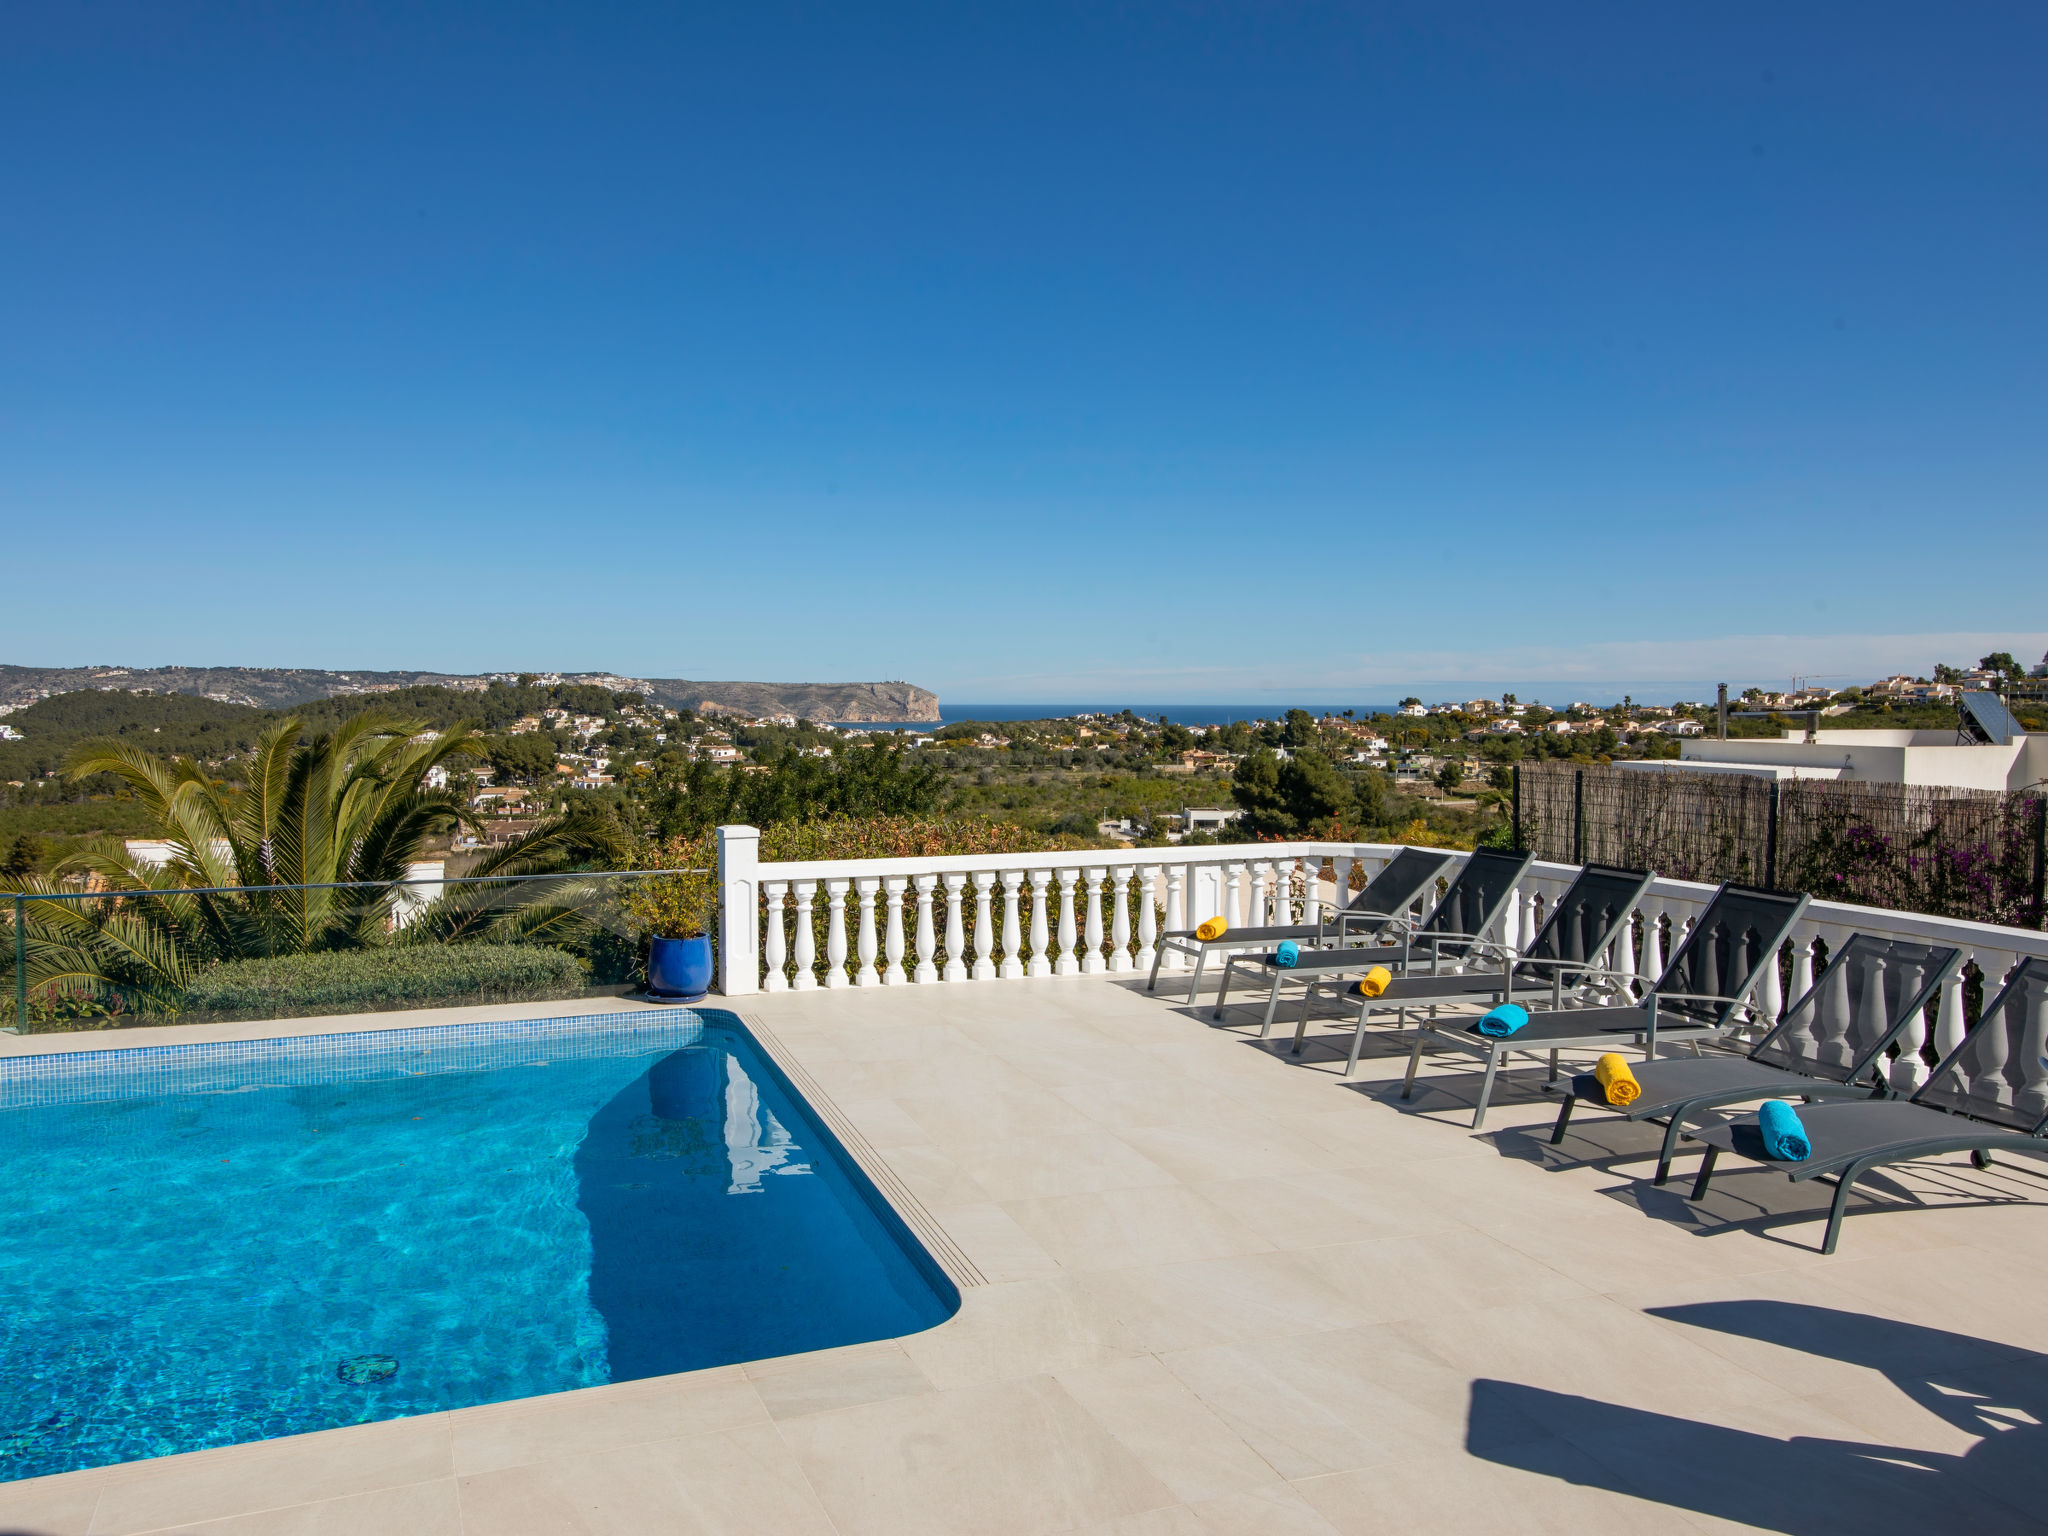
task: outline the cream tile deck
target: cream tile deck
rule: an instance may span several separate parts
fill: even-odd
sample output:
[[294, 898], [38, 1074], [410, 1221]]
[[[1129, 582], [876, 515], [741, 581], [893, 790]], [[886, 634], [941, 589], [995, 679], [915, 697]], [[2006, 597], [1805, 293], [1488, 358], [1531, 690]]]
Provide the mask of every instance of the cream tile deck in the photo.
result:
[[[745, 1003], [980, 1276], [947, 1324], [900, 1340], [0, 1486], [0, 1532], [525, 1536], [529, 1533], [1096, 1533], [1100, 1536], [1769, 1529], [1798, 1533], [2040, 1530], [2048, 1506], [2048, 1321], [2035, 1281], [2048, 1250], [2048, 1170], [1948, 1166], [1902, 1172], [1860, 1203], [1833, 1260], [1814, 1253], [1822, 1192], [1731, 1169], [1702, 1208], [1643, 1182], [1654, 1135], [1591, 1117], [1555, 1152], [1536, 1133], [1551, 1117], [1532, 1093], [1508, 1093], [1482, 1137], [1464, 1127], [1474, 1076], [1447, 1058], [1411, 1106], [1396, 1099], [1400, 1062], [1388, 1041], [1347, 1084], [1321, 1050], [1302, 1065], [1123, 982], [1082, 979], [775, 996]], [[308, 1021], [290, 1033], [426, 1020]]]

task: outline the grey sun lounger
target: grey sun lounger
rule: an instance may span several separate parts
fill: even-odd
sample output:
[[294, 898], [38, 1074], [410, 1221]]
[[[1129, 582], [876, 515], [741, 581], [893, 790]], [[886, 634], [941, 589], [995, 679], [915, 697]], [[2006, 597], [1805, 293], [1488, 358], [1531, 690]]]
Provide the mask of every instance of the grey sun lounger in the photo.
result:
[[1148, 990], [1156, 990], [1161, 963], [1169, 949], [1195, 959], [1187, 1002], [1194, 1004], [1207, 955], [1212, 951], [1231, 952], [1248, 948], [1272, 948], [1287, 940], [1321, 947], [1375, 935], [1406, 914], [1455, 856], [1444, 850], [1405, 847], [1345, 905], [1320, 923], [1234, 928], [1215, 940], [1198, 940], [1193, 929], [1173, 930], [1158, 936]]
[[1282, 986], [1290, 982], [1304, 985], [1381, 966], [1406, 974], [1426, 959], [1429, 973], [1439, 973], [1446, 964], [1488, 963], [1496, 972], [1504, 972], [1512, 952], [1491, 938], [1515, 889], [1534, 856], [1481, 849], [1473, 851], [1429, 916], [1416, 926], [1390, 925], [1383, 938], [1398, 934], [1401, 942], [1302, 951], [1293, 967], [1279, 966], [1271, 948], [1229, 957], [1212, 1017], [1221, 1018], [1235, 972], [1241, 966], [1257, 971], [1269, 988], [1260, 1036], [1269, 1034]]
[[1691, 1196], [1704, 1199], [1720, 1152], [1732, 1152], [1787, 1174], [1794, 1183], [1831, 1175], [1836, 1182], [1821, 1251], [1833, 1255], [1850, 1194], [1859, 1179], [1879, 1166], [1969, 1151], [1973, 1165], [1984, 1168], [2000, 1150], [2048, 1158], [2048, 1062], [2043, 1055], [2044, 1032], [2048, 1032], [2048, 959], [2033, 956], [2020, 964], [1963, 1039], [1911, 1098], [1811, 1104], [1798, 1111], [1812, 1152], [1804, 1161], [1788, 1162], [1769, 1157], [1752, 1114], [1686, 1133], [1708, 1148]]
[[1962, 962], [1960, 949], [1857, 933], [1835, 952], [1809, 990], [1746, 1056], [1721, 1053], [1647, 1061], [1632, 1070], [1643, 1092], [1626, 1106], [1610, 1105], [1597, 1078], [1582, 1074], [1556, 1085], [1564, 1095], [1550, 1144], [1562, 1143], [1576, 1105], [1583, 1103], [1639, 1121], [1665, 1121], [1666, 1129], [1653, 1182], [1666, 1184], [1674, 1151], [1687, 1121], [1703, 1113], [1767, 1098], [1862, 1099], [1885, 1096], [1886, 1052]]
[[1498, 1069], [1508, 1055], [1548, 1053], [1552, 1078], [1556, 1076], [1557, 1054], [1565, 1050], [1613, 1051], [1632, 1041], [1640, 1044], [1645, 1060], [1655, 1060], [1659, 1038], [1696, 1044], [1731, 1030], [1766, 957], [1774, 957], [1810, 898], [1723, 884], [1653, 985], [1635, 1005], [1573, 1008], [1533, 1013], [1528, 1023], [1509, 1037], [1494, 1037], [1479, 1032], [1476, 1020], [1424, 1021], [1417, 1030], [1401, 1097], [1410, 1097], [1423, 1052], [1432, 1045], [1472, 1053], [1484, 1059], [1484, 1073], [1472, 1126], [1482, 1128]]
[[1553, 903], [1542, 928], [1523, 953], [1498, 970], [1396, 977], [1382, 994], [1369, 998], [1358, 992], [1358, 984], [1319, 976], [1306, 987], [1291, 1054], [1302, 1055], [1311, 1006], [1322, 989], [1344, 986], [1360, 1000], [1344, 1076], [1355, 1072], [1371, 1014], [1396, 1008], [1404, 1024], [1407, 1007], [1542, 997], [1555, 1009], [1563, 1007], [1565, 988], [1594, 984], [1610, 994], [1621, 985], [1602, 966], [1603, 958], [1655, 875], [1589, 863], [1583, 867], [1570, 888]]

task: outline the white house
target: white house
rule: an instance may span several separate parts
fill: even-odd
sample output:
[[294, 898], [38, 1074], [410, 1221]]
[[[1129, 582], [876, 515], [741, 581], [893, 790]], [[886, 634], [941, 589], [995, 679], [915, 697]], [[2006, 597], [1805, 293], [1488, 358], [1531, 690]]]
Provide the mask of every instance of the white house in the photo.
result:
[[2016, 790], [2048, 781], [2048, 734], [2022, 734], [2006, 745], [1959, 743], [1953, 730], [1872, 730], [1818, 730], [1809, 742], [1801, 730], [1786, 730], [1780, 739], [1694, 740], [1684, 742], [1678, 762], [1626, 762], [1628, 768], [1657, 771], [1715, 771], [1781, 779], [1821, 779], [1983, 790]]

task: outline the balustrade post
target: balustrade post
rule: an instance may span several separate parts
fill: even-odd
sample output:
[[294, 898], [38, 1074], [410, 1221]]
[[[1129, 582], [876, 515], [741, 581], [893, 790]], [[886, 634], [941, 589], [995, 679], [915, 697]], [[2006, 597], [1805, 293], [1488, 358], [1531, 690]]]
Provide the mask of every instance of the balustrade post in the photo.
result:
[[1225, 886], [1223, 914], [1229, 928], [1248, 926], [1242, 904], [1245, 864], [1230, 861], [1225, 867]]
[[964, 927], [962, 918], [963, 890], [967, 877], [964, 873], [947, 873], [942, 876], [947, 902], [945, 945], [947, 958], [942, 977], [947, 982], [962, 982], [968, 979], [965, 951]]
[[976, 893], [975, 912], [976, 930], [974, 944], [976, 957], [972, 969], [972, 979], [978, 981], [995, 979], [997, 973], [992, 958], [994, 943], [994, 925], [991, 917], [992, 873], [977, 871], [974, 876]]
[[[1897, 1045], [1898, 1054], [1890, 1065], [1889, 1078], [1893, 1090], [1901, 1096], [1909, 1096], [1925, 1083], [1928, 1069], [1923, 1054], [1930, 1040], [1930, 1031], [1923, 1009], [1899, 1035]], [[1963, 974], [1972, 956], [1966, 951], [1962, 964], [1943, 986], [1932, 1037], [1935, 1042], [1951, 1037], [1959, 1041], [1964, 1031]]]
[[1023, 878], [1023, 871], [1009, 870], [999, 874], [1004, 894], [1002, 944], [1004, 955], [1000, 968], [1000, 976], [1006, 979], [1023, 978], [1027, 972], [1023, 958], [1019, 902], [1019, 891]]
[[1301, 921], [1303, 925], [1312, 926], [1321, 922], [1321, 905], [1320, 890], [1322, 862], [1320, 856], [1311, 856], [1302, 862], [1304, 895], [1303, 899]]
[[789, 982], [783, 971], [786, 962], [784, 901], [789, 888], [787, 882], [773, 881], [762, 884], [766, 902], [765, 919], [765, 964], [764, 989], [771, 993], [788, 990]]
[[1106, 871], [1100, 868], [1083, 870], [1082, 882], [1083, 897], [1086, 903], [1085, 938], [1081, 970], [1083, 974], [1101, 974], [1104, 969], [1101, 897]]
[[902, 963], [904, 952], [903, 895], [909, 882], [906, 876], [888, 876], [883, 879], [883, 898], [886, 911], [884, 965], [882, 979], [883, 985], [900, 985], [908, 982]]
[[1131, 969], [1130, 945], [1131, 929], [1129, 906], [1129, 890], [1131, 871], [1128, 867], [1117, 867], [1110, 870], [1108, 876], [1112, 890], [1111, 948], [1107, 967], [1111, 973], [1122, 973]]
[[[1187, 913], [1186, 899], [1188, 866], [1176, 863], [1166, 866], [1166, 905], [1165, 930], [1170, 933], [1185, 930], [1191, 926]], [[1162, 969], [1175, 970], [1183, 968], [1184, 956], [1177, 950], [1168, 950], [1163, 958]]]
[[1139, 947], [1135, 962], [1135, 969], [1149, 974], [1156, 953], [1157, 923], [1154, 903], [1160, 866], [1147, 864], [1141, 867], [1138, 876], [1138, 937]]
[[1351, 901], [1350, 879], [1355, 860], [1347, 854], [1332, 858], [1335, 911], [1341, 912]]
[[849, 987], [852, 983], [846, 971], [847, 943], [845, 912], [845, 899], [851, 884], [849, 879], [827, 879], [825, 883], [828, 895], [827, 936], [827, 970], [825, 985], [828, 990]]
[[931, 874], [921, 874], [913, 877], [917, 903], [916, 946], [917, 964], [913, 980], [920, 985], [938, 981], [938, 973], [933, 961], [935, 946], [933, 915], [933, 894], [938, 876]]
[[1058, 873], [1061, 889], [1058, 929], [1058, 953], [1054, 967], [1055, 974], [1062, 976], [1077, 974], [1080, 968], [1074, 952], [1076, 941], [1074, 888], [1079, 875], [1079, 870], [1061, 869]]
[[1249, 864], [1249, 894], [1247, 923], [1254, 926], [1263, 926], [1269, 924], [1268, 899], [1270, 862], [1259, 861]]
[[815, 880], [795, 881], [795, 917], [793, 990], [801, 992], [817, 988], [813, 903], [817, 884]]
[[718, 909], [715, 919], [718, 933], [718, 989], [727, 996], [756, 994], [760, 985], [758, 857], [760, 832], [752, 826], [733, 824], [716, 828]]
[[1051, 957], [1048, 951], [1047, 896], [1051, 876], [1050, 871], [1041, 869], [1031, 872], [1030, 944], [1032, 952], [1026, 972], [1031, 978], [1052, 975]]

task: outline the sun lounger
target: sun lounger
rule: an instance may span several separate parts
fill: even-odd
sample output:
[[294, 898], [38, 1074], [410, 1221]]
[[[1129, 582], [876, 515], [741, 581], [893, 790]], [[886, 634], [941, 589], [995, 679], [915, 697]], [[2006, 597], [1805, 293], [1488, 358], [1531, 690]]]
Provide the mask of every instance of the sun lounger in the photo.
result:
[[1349, 946], [1301, 951], [1292, 966], [1280, 966], [1272, 948], [1230, 956], [1212, 1017], [1220, 1019], [1235, 972], [1240, 966], [1256, 972], [1269, 988], [1261, 1035], [1269, 1033], [1282, 986], [1362, 973], [1377, 965], [1404, 975], [1422, 966], [1435, 975], [1450, 966], [1486, 965], [1502, 973], [1513, 953], [1495, 937], [1508, 902], [1534, 856], [1480, 848], [1471, 854], [1429, 916], [1411, 929], [1395, 925], [1380, 936], [1386, 941], [1366, 947]]
[[1199, 940], [1194, 929], [1172, 930], [1158, 936], [1148, 990], [1156, 990], [1162, 960], [1169, 950], [1195, 958], [1187, 1002], [1194, 1003], [1207, 955], [1213, 950], [1228, 953], [1250, 948], [1271, 950], [1284, 940], [1323, 946], [1372, 936], [1406, 915], [1456, 855], [1437, 849], [1404, 848], [1345, 905], [1320, 923], [1234, 928], [1213, 940]]
[[2000, 1150], [2048, 1157], [2048, 1061], [2043, 1054], [2044, 1035], [2048, 1035], [2048, 959], [2032, 957], [2019, 964], [1964, 1038], [1909, 1100], [1816, 1103], [1798, 1110], [1811, 1155], [1797, 1162], [1779, 1160], [1767, 1154], [1752, 1114], [1686, 1133], [1708, 1148], [1691, 1196], [1696, 1201], [1706, 1196], [1719, 1153], [1731, 1152], [1786, 1173], [1794, 1183], [1831, 1175], [1836, 1183], [1822, 1246], [1823, 1254], [1834, 1254], [1849, 1196], [1858, 1179], [1879, 1166], [1966, 1151], [1980, 1169]]
[[[1396, 1008], [1404, 1024], [1408, 1007], [1472, 1002], [1547, 999], [1553, 1009], [1562, 1007], [1566, 990], [1593, 984], [1610, 994], [1620, 985], [1603, 966], [1606, 953], [1654, 876], [1647, 873], [1591, 864], [1583, 867], [1570, 888], [1553, 903], [1541, 930], [1519, 957], [1491, 972], [1468, 969], [1457, 974], [1398, 976], [1382, 993], [1366, 998], [1353, 982], [1348, 985], [1360, 1003], [1344, 1075], [1355, 1072], [1371, 1014]], [[1320, 991], [1347, 985], [1339, 979], [1318, 976], [1307, 986], [1293, 1043], [1293, 1055], [1301, 1055], [1311, 1006]]]
[[1811, 899], [1725, 884], [1719, 888], [1654, 985], [1636, 1005], [1576, 1008], [1537, 1012], [1514, 1034], [1500, 1038], [1481, 1033], [1473, 1020], [1424, 1021], [1417, 1031], [1402, 1095], [1409, 1098], [1424, 1050], [1432, 1046], [1469, 1052], [1484, 1058], [1484, 1074], [1472, 1124], [1482, 1128], [1499, 1065], [1508, 1055], [1548, 1053], [1554, 1079], [1558, 1052], [1569, 1050], [1613, 1051], [1628, 1043], [1640, 1044], [1645, 1060], [1654, 1060], [1660, 1038], [1694, 1043], [1718, 1037], [1734, 1026], [1766, 958], [1775, 957], [1788, 931]]
[[1677, 1142], [1686, 1122], [1704, 1112], [1772, 1097], [1802, 1097], [1808, 1100], [1869, 1098], [1885, 1095], [1886, 1051], [1922, 1011], [1963, 959], [1959, 948], [1859, 934], [1836, 950], [1811, 988], [1746, 1056], [1721, 1053], [1646, 1061], [1633, 1070], [1642, 1095], [1624, 1107], [1609, 1104], [1604, 1087], [1589, 1073], [1555, 1085], [1565, 1095], [1550, 1143], [1561, 1143], [1576, 1106], [1581, 1103], [1625, 1115], [1630, 1121], [1663, 1120], [1667, 1124], [1654, 1182], [1665, 1184]]

